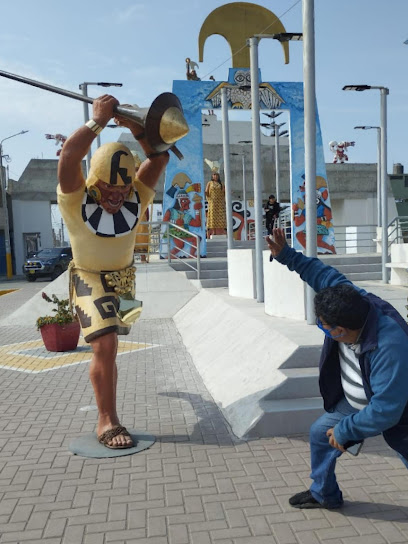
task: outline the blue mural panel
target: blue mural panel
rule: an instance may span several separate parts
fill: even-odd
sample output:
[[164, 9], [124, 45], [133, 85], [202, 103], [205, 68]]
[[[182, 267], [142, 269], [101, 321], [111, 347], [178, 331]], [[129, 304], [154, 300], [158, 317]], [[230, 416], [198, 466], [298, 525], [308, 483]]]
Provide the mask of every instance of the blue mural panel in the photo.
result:
[[[163, 204], [164, 221], [168, 220], [198, 234], [201, 238], [200, 251], [201, 256], [206, 256], [205, 216], [204, 209], [204, 188], [202, 125], [201, 109], [215, 109], [221, 107], [221, 88], [226, 87], [229, 106], [232, 109], [247, 109], [251, 108], [250, 93], [250, 71], [246, 68], [231, 68], [227, 82], [201, 81], [173, 81], [173, 91], [180, 99], [190, 131], [188, 135], [179, 142], [178, 146], [185, 157], [182, 162], [172, 156], [167, 168]], [[292, 227], [292, 246], [298, 250], [304, 250], [306, 246], [305, 173], [304, 141], [304, 109], [303, 82], [263, 82], [260, 75], [260, 107], [264, 110], [279, 109], [288, 111], [290, 120], [290, 151], [291, 163], [290, 168], [291, 202], [293, 214]], [[318, 253], [335, 253], [335, 242], [331, 208], [324, 158], [322, 138], [317, 108], [316, 109], [316, 161], [317, 241]], [[176, 255], [181, 256], [178, 248], [173, 246], [170, 250]], [[181, 201], [183, 205], [183, 210], [179, 209]]]

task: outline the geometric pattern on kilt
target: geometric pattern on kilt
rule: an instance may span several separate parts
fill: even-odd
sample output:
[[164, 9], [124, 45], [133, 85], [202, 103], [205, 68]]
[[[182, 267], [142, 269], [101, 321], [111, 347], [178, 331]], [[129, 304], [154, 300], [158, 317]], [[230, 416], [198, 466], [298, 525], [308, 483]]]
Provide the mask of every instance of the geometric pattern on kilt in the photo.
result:
[[[119, 298], [112, 287], [107, 285], [105, 278], [107, 272], [99, 273], [87, 271], [74, 267], [73, 276], [79, 277], [75, 281], [75, 286], [82, 286], [86, 285], [86, 289], [81, 288], [78, 294], [76, 289], [72, 289], [73, 303], [76, 309], [81, 326], [84, 338], [88, 343], [98, 337], [113, 332], [120, 334], [128, 334], [130, 330], [130, 326], [126, 325], [117, 315], [117, 311], [119, 307]], [[90, 294], [84, 294], [85, 291]]]
[[72, 277], [72, 281], [75, 288], [75, 292], [78, 297], [91, 295], [92, 293], [92, 288], [83, 281], [77, 274], [73, 274]]

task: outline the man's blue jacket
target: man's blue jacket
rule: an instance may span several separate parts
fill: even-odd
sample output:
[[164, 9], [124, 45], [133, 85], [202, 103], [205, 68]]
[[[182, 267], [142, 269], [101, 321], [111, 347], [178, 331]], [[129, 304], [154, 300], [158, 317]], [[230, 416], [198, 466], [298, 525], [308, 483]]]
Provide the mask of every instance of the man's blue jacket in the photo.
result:
[[[350, 284], [366, 298], [370, 306], [368, 316], [360, 339], [361, 353], [359, 357], [364, 389], [370, 403], [359, 412], [345, 417], [336, 425], [334, 432], [336, 440], [343, 445], [350, 441], [359, 441], [367, 437], [382, 434], [390, 446], [408, 460], [408, 326], [396, 309], [380, 298], [357, 287], [333, 267], [326, 265], [317, 258], [310, 258], [286, 246], [275, 259], [295, 272], [317, 292], [325, 288], [341, 284]], [[321, 354], [319, 383], [325, 410], [330, 412], [344, 395], [341, 381], [338, 342], [326, 337]]]

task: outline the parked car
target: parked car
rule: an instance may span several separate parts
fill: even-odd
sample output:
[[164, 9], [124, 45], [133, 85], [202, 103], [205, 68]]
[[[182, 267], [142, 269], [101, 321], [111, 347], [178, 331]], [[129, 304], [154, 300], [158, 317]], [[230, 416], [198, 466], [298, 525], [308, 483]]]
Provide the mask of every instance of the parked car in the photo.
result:
[[31, 282], [36, 281], [37, 278], [42, 277], [49, 277], [53, 280], [63, 273], [68, 267], [69, 263], [72, 259], [72, 249], [69, 247], [57, 247], [55, 248], [48, 248], [40, 250], [33, 257], [27, 258], [23, 266], [23, 272], [25, 275], [27, 280]]

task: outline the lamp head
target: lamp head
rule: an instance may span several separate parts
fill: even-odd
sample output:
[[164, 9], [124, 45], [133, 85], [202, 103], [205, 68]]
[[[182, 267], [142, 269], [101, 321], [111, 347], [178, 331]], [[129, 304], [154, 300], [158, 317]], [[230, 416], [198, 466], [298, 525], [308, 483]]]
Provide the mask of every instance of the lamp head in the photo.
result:
[[98, 82], [97, 84], [98, 86], [107, 87], [122, 87], [123, 85], [122, 83], [118, 83], [102, 82]]
[[277, 40], [281, 42], [296, 41], [302, 41], [303, 39], [303, 34], [301, 33], [277, 33], [279, 34], [274, 34], [273, 33], [272, 38]]
[[357, 91], [359, 92], [371, 89], [372, 87], [369, 85], [347, 85], [343, 87], [342, 90], [349, 91]]

